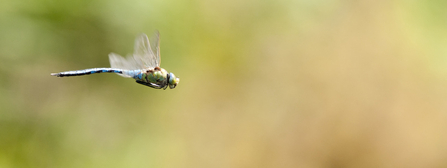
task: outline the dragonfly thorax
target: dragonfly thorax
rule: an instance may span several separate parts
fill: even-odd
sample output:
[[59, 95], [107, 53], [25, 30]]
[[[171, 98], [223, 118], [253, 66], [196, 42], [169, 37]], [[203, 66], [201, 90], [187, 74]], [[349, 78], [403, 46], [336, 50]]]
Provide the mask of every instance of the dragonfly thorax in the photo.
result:
[[157, 67], [156, 68], [147, 70], [144, 73], [144, 71], [139, 75], [137, 75], [134, 77], [138, 83], [151, 87], [158, 89], [162, 89], [160, 88], [166, 89], [169, 85], [170, 89], [172, 89], [176, 87], [176, 86], [179, 82], [179, 78], [176, 78], [174, 74], [172, 73], [168, 73], [165, 69]]

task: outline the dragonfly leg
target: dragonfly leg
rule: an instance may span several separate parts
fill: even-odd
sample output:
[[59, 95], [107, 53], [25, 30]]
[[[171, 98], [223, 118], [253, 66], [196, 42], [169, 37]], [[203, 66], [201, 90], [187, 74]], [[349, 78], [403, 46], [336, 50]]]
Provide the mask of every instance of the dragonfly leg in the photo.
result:
[[152, 88], [159, 89], [163, 88], [161, 86], [156, 84], [143, 82], [141, 81], [136, 80], [137, 83], [147, 86], [151, 87]]

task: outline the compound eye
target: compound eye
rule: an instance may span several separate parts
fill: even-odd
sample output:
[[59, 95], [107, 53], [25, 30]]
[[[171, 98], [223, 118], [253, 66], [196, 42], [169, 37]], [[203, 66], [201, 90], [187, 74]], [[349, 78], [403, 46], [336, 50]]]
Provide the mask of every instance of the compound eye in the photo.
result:
[[169, 73], [169, 84], [171, 85], [175, 84], [176, 77], [175, 76], [173, 73]]

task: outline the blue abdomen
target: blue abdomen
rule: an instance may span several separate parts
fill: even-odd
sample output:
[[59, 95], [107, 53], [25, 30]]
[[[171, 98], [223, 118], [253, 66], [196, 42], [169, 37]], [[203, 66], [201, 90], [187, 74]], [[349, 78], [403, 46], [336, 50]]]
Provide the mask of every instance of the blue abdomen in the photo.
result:
[[123, 74], [123, 70], [122, 69], [112, 68], [91, 68], [93, 69], [77, 70], [73, 71], [69, 71], [57, 73], [53, 73], [50, 75], [59, 77], [72, 76], [79, 76], [92, 74], [97, 73], [112, 73]]

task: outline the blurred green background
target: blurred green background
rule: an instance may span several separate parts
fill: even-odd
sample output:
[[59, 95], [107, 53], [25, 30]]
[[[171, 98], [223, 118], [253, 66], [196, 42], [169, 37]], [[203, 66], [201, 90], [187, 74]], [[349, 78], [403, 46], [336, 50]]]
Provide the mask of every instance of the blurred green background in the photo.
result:
[[[298, 0], [275, 0], [257, 1], [253, 0], [201, 1], [87, 0], [70, 1], [48, 0], [0, 0], [0, 168], [25, 167], [117, 167], [161, 167], [166, 168], [189, 167], [310, 167], [447, 167], [447, 9], [447, 1], [383, 0], [374, 1]], [[162, 67], [182, 78], [178, 87], [172, 90], [155, 90], [114, 74], [105, 74], [66, 78], [57, 78], [49, 75], [53, 72], [109, 66], [108, 53], [113, 52], [125, 55], [133, 51], [134, 39], [138, 33], [151, 34], [157, 29], [161, 32]]]

